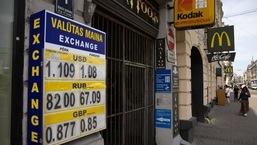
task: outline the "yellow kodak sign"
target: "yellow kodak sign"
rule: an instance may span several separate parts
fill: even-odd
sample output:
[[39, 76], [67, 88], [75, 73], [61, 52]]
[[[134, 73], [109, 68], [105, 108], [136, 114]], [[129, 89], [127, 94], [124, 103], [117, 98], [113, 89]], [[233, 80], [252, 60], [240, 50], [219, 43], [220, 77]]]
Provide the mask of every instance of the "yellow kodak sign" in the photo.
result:
[[175, 0], [174, 3], [174, 24], [177, 29], [193, 28], [197, 28], [206, 26], [210, 26], [214, 25], [215, 19], [215, 0]]

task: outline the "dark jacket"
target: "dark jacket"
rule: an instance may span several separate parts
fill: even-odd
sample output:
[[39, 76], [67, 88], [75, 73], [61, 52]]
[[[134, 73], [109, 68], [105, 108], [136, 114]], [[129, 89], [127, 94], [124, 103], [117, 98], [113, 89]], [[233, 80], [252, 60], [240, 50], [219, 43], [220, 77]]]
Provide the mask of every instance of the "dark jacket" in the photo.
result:
[[234, 92], [237, 93], [239, 92], [239, 89], [236, 85], [234, 88]]
[[240, 96], [238, 100], [249, 100], [247, 99], [251, 97], [251, 96], [249, 92], [244, 92], [243, 90], [240, 94]]

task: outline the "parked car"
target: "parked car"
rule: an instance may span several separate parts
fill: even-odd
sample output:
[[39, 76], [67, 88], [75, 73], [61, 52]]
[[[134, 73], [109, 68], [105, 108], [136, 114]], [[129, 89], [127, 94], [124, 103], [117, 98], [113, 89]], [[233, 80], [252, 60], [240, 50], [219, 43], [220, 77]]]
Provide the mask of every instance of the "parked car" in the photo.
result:
[[251, 87], [252, 90], [257, 90], [257, 84], [252, 84]]

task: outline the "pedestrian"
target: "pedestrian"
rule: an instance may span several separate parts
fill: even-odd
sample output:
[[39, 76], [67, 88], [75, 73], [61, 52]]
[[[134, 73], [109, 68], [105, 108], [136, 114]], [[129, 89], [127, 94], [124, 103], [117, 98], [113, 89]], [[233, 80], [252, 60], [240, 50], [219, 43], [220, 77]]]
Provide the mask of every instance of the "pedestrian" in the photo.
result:
[[238, 100], [240, 100], [241, 104], [240, 112], [245, 118], [247, 115], [248, 110], [249, 112], [249, 98], [251, 97], [250, 93], [248, 89], [245, 85], [242, 85], [242, 89]]
[[230, 98], [231, 90], [229, 86], [230, 85], [225, 85], [225, 95], [228, 106], [230, 103]]
[[238, 99], [238, 95], [239, 89], [238, 85], [235, 85], [234, 88], [234, 101], [235, 103]]

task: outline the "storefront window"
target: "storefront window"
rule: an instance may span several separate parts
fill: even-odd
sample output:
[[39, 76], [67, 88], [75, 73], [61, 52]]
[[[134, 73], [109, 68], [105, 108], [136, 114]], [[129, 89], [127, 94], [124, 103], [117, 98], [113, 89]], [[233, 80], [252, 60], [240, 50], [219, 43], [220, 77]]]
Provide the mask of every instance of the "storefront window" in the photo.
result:
[[0, 61], [0, 138], [1, 144], [5, 145], [9, 145], [10, 143], [11, 118], [11, 76], [12, 72], [11, 67], [12, 62], [11, 61], [12, 51], [13, 25], [14, 17], [13, 19], [14, 14], [13, 10], [14, 6], [14, 0], [9, 0], [2, 3], [1, 2], [0, 9]]

